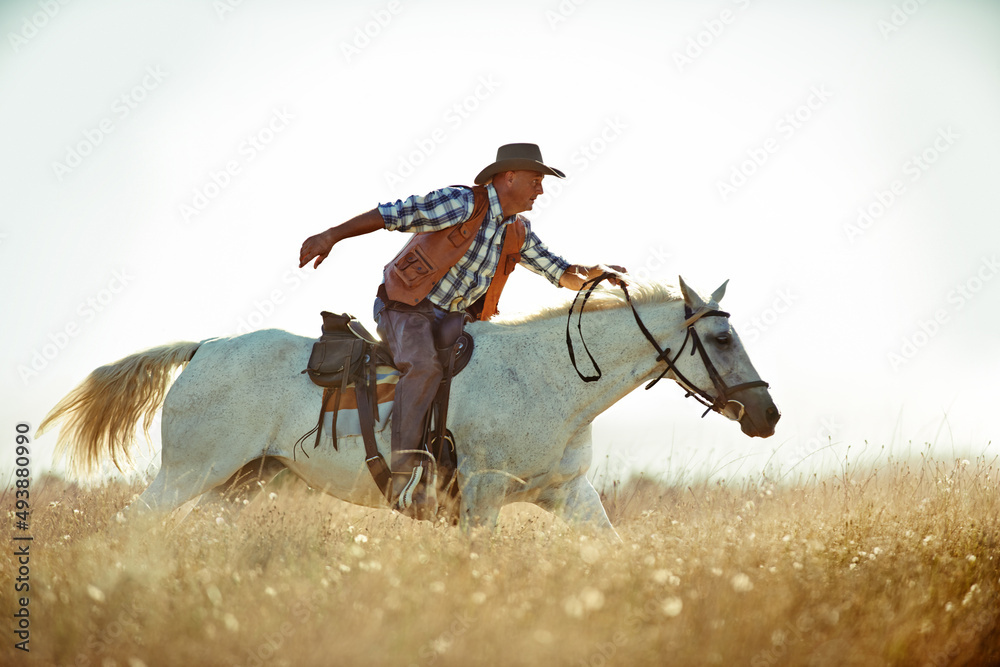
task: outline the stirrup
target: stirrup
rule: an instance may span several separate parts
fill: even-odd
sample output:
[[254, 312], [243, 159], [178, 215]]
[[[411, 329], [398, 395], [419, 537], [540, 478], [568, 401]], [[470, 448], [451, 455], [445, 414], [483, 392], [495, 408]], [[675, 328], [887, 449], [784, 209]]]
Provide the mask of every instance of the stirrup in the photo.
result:
[[402, 510], [408, 509], [412, 504], [413, 498], [413, 494], [420, 482], [423, 472], [423, 466], [419, 465], [413, 468], [410, 474], [410, 477], [406, 484], [401, 491], [395, 503], [396, 508]]

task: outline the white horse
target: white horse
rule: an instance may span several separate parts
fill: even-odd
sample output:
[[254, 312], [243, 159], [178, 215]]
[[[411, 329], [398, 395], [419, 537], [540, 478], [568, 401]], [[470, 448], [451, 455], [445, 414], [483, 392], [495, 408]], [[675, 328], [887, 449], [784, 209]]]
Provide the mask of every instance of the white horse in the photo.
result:
[[[780, 415], [725, 314], [717, 310], [725, 284], [706, 302], [680, 280], [683, 299], [665, 285], [632, 283], [635, 318], [619, 289], [599, 289], [587, 303], [583, 320], [588, 347], [604, 373], [600, 381], [583, 383], [567, 357], [565, 309], [550, 309], [514, 320], [473, 323], [466, 328], [475, 339], [475, 352], [467, 368], [453, 380], [448, 422], [456, 441], [461, 505], [458, 518], [463, 531], [478, 526], [494, 529], [502, 505], [518, 501], [532, 502], [574, 524], [615, 535], [598, 494], [586, 476], [592, 458], [591, 425], [595, 418], [638, 386], [663, 374], [706, 399], [750, 436], [770, 437]], [[156, 411], [163, 406], [161, 467], [155, 479], [130, 509], [170, 511], [203, 494], [220, 499], [236, 484], [251, 495], [285, 467], [316, 488], [346, 501], [373, 507], [387, 507], [365, 464], [365, 450], [361, 436], [339, 438], [339, 448], [308, 446], [309, 458], [294, 451], [295, 443], [316, 424], [322, 390], [300, 373], [305, 368], [314, 340], [278, 330], [262, 330], [235, 337], [172, 344], [137, 353], [95, 371], [48, 414], [38, 433], [63, 420], [56, 449], [76, 472], [93, 472], [108, 457], [117, 465], [130, 462], [138, 420], [143, 418], [147, 435]], [[637, 324], [639, 317], [671, 361], [668, 367]], [[389, 459], [389, 428], [378, 433], [380, 451]], [[186, 366], [168, 391], [175, 369]]]

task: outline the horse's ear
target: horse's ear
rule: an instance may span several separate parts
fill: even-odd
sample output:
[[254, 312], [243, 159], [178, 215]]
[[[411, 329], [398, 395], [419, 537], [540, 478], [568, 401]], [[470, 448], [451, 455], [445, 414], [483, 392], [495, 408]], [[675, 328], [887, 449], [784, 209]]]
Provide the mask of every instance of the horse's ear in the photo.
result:
[[728, 282], [728, 278], [723, 284], [712, 293], [711, 297], [711, 301], [713, 301], [718, 304], [724, 296]]
[[688, 307], [695, 311], [706, 306], [706, 305], [702, 298], [687, 285], [681, 276], [678, 276], [681, 290], [684, 300]]

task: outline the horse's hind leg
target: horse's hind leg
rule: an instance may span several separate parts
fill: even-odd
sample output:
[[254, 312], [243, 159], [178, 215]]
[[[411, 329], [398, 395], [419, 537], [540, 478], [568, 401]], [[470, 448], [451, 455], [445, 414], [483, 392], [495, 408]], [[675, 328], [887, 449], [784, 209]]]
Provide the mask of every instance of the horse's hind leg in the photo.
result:
[[228, 478], [231, 470], [221, 471], [213, 466], [204, 471], [189, 470], [179, 473], [172, 472], [172, 468], [164, 463], [151, 485], [129, 507], [129, 513], [143, 514], [148, 512], [165, 513], [172, 511], [220, 484]]
[[235, 472], [228, 480], [206, 492], [198, 504], [199, 508], [211, 505], [225, 507], [234, 518], [239, 515], [243, 508], [250, 503], [277, 474], [286, 469], [285, 464], [273, 457], [262, 457], [248, 463]]

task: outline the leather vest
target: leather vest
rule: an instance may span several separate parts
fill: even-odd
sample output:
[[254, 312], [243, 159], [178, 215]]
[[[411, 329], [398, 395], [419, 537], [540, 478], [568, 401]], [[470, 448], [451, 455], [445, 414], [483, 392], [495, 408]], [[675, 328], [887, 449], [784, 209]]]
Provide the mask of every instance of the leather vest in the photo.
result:
[[[445, 275], [468, 251], [489, 212], [489, 199], [485, 186], [471, 187], [474, 198], [474, 209], [469, 219], [460, 224], [439, 231], [417, 233], [384, 268], [384, 281], [386, 293], [391, 300], [414, 306], [425, 298]], [[509, 275], [520, 261], [520, 252], [527, 234], [522, 219], [516, 217], [506, 230], [499, 263], [486, 294], [470, 309], [478, 319], [487, 320], [496, 314], [499, 297]]]

